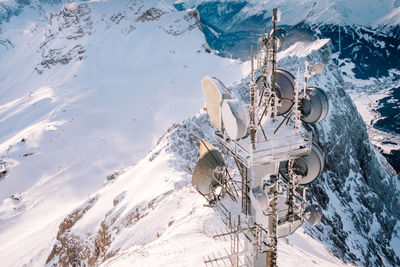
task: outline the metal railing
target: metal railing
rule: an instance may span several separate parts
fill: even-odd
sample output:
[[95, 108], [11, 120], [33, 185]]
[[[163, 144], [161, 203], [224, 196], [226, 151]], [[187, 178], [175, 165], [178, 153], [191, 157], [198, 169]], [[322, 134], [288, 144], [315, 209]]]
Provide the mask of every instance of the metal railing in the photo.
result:
[[223, 137], [217, 133], [215, 135], [215, 139], [219, 141], [222, 145], [239, 159], [247, 167], [264, 164], [267, 162], [271, 163], [272, 162], [284, 161], [296, 158], [310, 153], [312, 146], [312, 132], [308, 132], [304, 133], [299, 133], [285, 136], [281, 136], [257, 142], [253, 151], [249, 138], [233, 141]]

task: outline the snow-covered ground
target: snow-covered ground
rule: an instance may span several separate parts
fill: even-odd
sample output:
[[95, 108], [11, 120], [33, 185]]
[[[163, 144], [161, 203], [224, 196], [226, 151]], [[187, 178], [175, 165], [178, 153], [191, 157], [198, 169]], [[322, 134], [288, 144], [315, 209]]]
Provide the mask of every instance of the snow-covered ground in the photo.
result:
[[21, 15], [10, 18], [10, 22], [3, 24], [0, 38], [12, 44], [8, 49], [0, 45], [0, 158], [6, 162], [8, 175], [0, 179], [0, 259], [7, 259], [7, 265], [12, 265], [16, 259], [21, 259], [20, 264], [40, 253], [48, 254], [50, 243], [57, 233], [58, 225], [65, 215], [95, 191], [101, 188], [107, 175], [137, 162], [146, 155], [160, 135], [166, 131], [170, 125], [196, 113], [203, 105], [200, 80], [205, 74], [214, 73], [231, 82], [243, 77], [240, 62], [219, 58], [205, 51], [205, 39], [199, 29], [195, 13], [176, 11], [166, 3], [155, 1], [87, 1], [81, 4], [69, 4], [63, 9], [58, 6], [43, 6], [45, 13], [38, 14], [36, 9], [26, 7]]

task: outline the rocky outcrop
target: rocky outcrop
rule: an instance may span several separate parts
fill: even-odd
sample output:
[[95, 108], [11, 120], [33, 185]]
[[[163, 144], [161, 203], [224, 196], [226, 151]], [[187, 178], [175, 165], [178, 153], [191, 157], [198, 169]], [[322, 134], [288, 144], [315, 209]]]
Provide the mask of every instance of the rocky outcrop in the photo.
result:
[[166, 13], [162, 10], [157, 8], [151, 7], [151, 8], [147, 10], [139, 16], [136, 20], [136, 21], [141, 22], [151, 21], [158, 20], [161, 16], [165, 14]]
[[87, 4], [77, 3], [73, 3], [69, 4], [66, 4], [62, 10], [58, 13], [51, 13], [50, 18], [49, 25], [45, 34], [45, 41], [41, 44], [40, 48], [42, 59], [36, 68], [36, 70], [40, 75], [45, 70], [57, 65], [65, 65], [73, 60], [80, 61], [86, 57], [85, 52], [84, 43], [81, 39], [86, 35], [90, 35], [93, 29], [93, 25], [90, 14], [90, 9]]
[[[73, 228], [76, 223], [95, 205], [100, 195], [93, 197], [66, 217], [60, 225], [56, 243], [47, 259], [46, 264], [50, 266], [77, 266], [88, 265], [92, 266], [100, 264], [108, 259], [113, 257], [119, 251], [110, 248], [116, 236], [126, 229], [133, 226], [155, 209], [157, 205], [170, 195], [172, 191], [166, 192], [158, 197], [148, 201], [143, 201], [134, 207], [128, 210], [126, 206], [117, 205], [123, 200], [125, 194], [125, 190], [113, 200], [114, 207], [106, 213], [104, 219], [99, 222], [97, 227], [97, 231], [91, 231], [82, 236], [78, 231]], [[161, 235], [157, 232], [156, 236], [157, 238]]]
[[70, 214], [65, 218], [59, 226], [59, 230], [56, 239], [57, 241], [52, 250], [46, 261], [46, 264], [50, 264], [54, 266], [75, 266], [79, 265], [88, 258], [89, 254], [88, 248], [82, 245], [82, 241], [80, 237], [74, 234], [72, 231], [73, 226], [84, 216], [86, 212], [91, 209], [96, 202], [99, 196], [95, 196], [87, 201], [80, 207], [76, 209]]

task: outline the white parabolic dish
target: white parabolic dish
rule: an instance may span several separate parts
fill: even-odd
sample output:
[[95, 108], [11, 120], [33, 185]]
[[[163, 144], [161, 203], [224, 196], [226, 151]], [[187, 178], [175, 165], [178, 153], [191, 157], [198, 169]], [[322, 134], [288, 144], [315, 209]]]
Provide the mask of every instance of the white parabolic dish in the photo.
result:
[[321, 89], [315, 86], [307, 87], [306, 95], [307, 93], [307, 98], [303, 99], [302, 103], [303, 109], [302, 116], [301, 120], [307, 123], [313, 123], [320, 122], [327, 116], [329, 109], [329, 103], [328, 98], [325, 92]]
[[232, 140], [236, 140], [242, 138], [246, 136], [250, 121], [248, 110], [244, 106], [238, 99], [234, 99], [230, 100], [225, 100], [222, 105], [222, 119], [225, 130], [228, 135]]
[[205, 96], [207, 112], [208, 112], [210, 120], [215, 127], [219, 130], [222, 130], [221, 109], [222, 101], [226, 99], [233, 99], [233, 93], [220, 81], [216, 78], [207, 76], [202, 79], [202, 84], [204, 96]]

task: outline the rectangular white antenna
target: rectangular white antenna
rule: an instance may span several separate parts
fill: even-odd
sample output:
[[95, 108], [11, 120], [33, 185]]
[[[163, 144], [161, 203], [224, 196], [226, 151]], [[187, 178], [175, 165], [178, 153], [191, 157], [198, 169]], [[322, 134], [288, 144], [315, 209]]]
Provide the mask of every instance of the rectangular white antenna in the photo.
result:
[[279, 22], [281, 19], [281, 11], [280, 13], [279, 9], [275, 8], [273, 10], [273, 16], [272, 20], [275, 22]]

